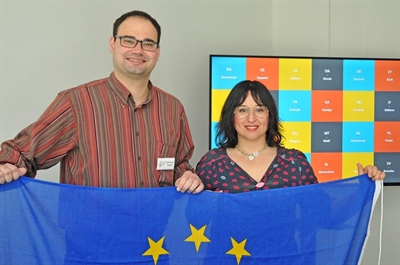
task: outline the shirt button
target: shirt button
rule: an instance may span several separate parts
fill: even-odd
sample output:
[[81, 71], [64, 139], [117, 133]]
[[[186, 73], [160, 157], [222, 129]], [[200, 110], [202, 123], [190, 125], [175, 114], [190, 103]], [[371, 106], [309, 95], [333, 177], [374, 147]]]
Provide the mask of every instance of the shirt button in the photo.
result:
[[144, 187], [144, 182], [142, 180], [140, 183], [141, 187]]
[[141, 161], [141, 156], [138, 156], [138, 160]]
[[136, 132], [135, 135], [138, 136], [139, 136], [139, 132]]

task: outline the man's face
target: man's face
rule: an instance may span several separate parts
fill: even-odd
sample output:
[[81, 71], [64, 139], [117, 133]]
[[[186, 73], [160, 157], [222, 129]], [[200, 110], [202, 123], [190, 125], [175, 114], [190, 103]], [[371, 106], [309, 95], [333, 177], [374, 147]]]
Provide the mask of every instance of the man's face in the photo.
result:
[[[120, 45], [120, 39], [117, 38], [114, 43], [114, 38], [113, 35], [110, 39], [110, 50], [113, 55], [114, 71], [118, 77], [124, 76], [130, 78], [149, 78], [151, 73], [155, 66], [160, 54], [160, 47], [155, 51], [146, 51], [141, 48], [141, 43], [137, 43], [136, 47], [132, 48], [127, 48]], [[137, 40], [151, 40], [155, 42], [157, 41], [157, 32], [155, 28], [149, 20], [139, 17], [129, 17], [119, 26], [117, 34], [119, 36], [129, 36], [134, 38]]]

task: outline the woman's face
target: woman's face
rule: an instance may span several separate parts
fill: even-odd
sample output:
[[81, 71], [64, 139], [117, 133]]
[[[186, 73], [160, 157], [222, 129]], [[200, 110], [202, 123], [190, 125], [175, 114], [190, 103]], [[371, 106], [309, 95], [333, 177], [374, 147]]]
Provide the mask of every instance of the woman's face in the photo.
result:
[[259, 140], [264, 139], [268, 128], [269, 113], [268, 109], [264, 106], [259, 106], [252, 97], [249, 91], [244, 102], [239, 106], [235, 109], [234, 120], [234, 127], [237, 132], [239, 141], [243, 140], [250, 141], [255, 141]]

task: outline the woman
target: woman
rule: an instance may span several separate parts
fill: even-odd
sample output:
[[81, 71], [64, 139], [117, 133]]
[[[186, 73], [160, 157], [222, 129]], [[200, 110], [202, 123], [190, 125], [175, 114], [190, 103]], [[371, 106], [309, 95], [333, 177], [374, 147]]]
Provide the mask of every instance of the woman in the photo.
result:
[[[204, 155], [196, 166], [197, 175], [202, 179], [206, 189], [210, 190], [228, 192], [244, 192], [256, 190], [314, 184], [319, 183], [305, 155], [299, 150], [285, 148], [282, 144], [282, 130], [275, 102], [271, 94], [263, 84], [257, 81], [245, 80], [237, 84], [229, 94], [222, 109], [220, 120], [217, 126], [217, 143], [220, 147], [211, 150]], [[367, 173], [373, 180], [380, 180], [385, 177], [385, 173], [380, 171], [374, 166], [368, 166], [363, 169], [361, 165], [357, 163], [359, 174]]]

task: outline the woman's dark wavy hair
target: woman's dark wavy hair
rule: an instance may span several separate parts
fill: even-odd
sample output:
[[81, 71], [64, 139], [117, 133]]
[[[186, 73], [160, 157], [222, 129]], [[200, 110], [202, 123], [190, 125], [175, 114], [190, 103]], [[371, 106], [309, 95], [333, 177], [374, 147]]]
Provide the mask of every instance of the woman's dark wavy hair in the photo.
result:
[[119, 27], [127, 18], [132, 17], [140, 17], [144, 18], [148, 20], [152, 23], [155, 28], [157, 32], [157, 43], [160, 43], [161, 33], [161, 28], [158, 22], [151, 16], [147, 13], [142, 11], [136, 10], [132, 11], [131, 11], [122, 15], [114, 22], [113, 27], [113, 31], [114, 41], [116, 40], [115, 35], [117, 35], [117, 32]]
[[216, 145], [226, 148], [232, 148], [236, 146], [238, 142], [238, 137], [234, 125], [234, 114], [235, 108], [241, 105], [246, 100], [248, 92], [250, 92], [253, 98], [258, 105], [265, 106], [268, 108], [269, 112], [268, 129], [266, 133], [266, 141], [269, 147], [280, 146], [283, 138], [282, 132], [282, 126], [279, 120], [278, 113], [275, 101], [268, 89], [261, 83], [257, 81], [245, 80], [236, 84], [229, 94], [222, 108], [220, 119], [216, 127]]

